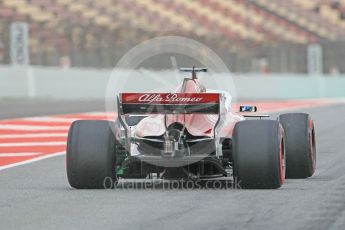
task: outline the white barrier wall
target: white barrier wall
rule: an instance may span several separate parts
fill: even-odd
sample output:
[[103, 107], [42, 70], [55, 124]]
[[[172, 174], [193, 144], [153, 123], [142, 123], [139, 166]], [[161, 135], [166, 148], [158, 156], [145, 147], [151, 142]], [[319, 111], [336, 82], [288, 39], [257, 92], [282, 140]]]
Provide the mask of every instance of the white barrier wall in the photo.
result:
[[91, 70], [81, 70], [77, 69], [63, 70], [56, 68], [28, 68], [0, 67], [0, 97], [22, 97], [45, 98], [68, 99], [91, 98], [104, 98], [104, 89], [107, 83], [111, 71]]
[[[30, 68], [8, 67], [0, 67], [0, 98], [35, 98], [74, 99], [100, 99], [104, 98], [108, 82], [112, 72], [111, 70], [77, 69], [62, 70], [57, 68], [29, 67]], [[229, 90], [231, 84], [235, 87], [237, 96], [237, 99], [243, 100], [248, 99], [278, 99], [301, 98], [340, 97], [345, 97], [345, 76], [317, 76], [295, 75], [290, 74], [286, 75], [280, 75], [274, 74], [261, 76], [252, 74], [247, 75], [243, 74], [236, 74], [231, 76], [228, 74], [217, 74], [210, 76], [204, 76], [203, 79], [207, 87], [218, 89]], [[127, 91], [150, 90], [154, 91], [157, 89], [161, 90], [162, 85], [166, 84], [172, 87], [177, 87], [177, 82], [181, 81], [182, 77], [178, 80], [175, 72], [123, 71], [118, 70], [113, 73], [114, 78], [118, 79], [115, 84], [119, 84], [121, 87], [114, 87], [119, 91]], [[149, 75], [148, 79], [145, 75]]]

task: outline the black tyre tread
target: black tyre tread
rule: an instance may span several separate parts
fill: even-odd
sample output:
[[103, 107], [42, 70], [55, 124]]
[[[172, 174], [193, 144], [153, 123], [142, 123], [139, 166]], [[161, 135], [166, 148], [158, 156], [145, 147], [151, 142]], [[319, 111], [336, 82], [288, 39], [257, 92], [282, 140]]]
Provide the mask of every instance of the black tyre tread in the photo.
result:
[[[311, 118], [309, 114], [301, 113], [287, 113], [279, 116], [279, 121], [282, 125], [285, 131], [286, 155], [286, 177], [289, 178], [301, 179], [309, 177], [313, 175], [315, 171], [315, 165], [311, 157], [311, 148], [316, 151], [315, 144], [315, 137], [314, 124], [312, 124], [312, 130], [310, 130], [310, 126]], [[310, 143], [310, 132], [313, 132], [314, 138], [314, 146], [312, 147]], [[316, 156], [315, 152], [314, 153], [313, 153], [315, 158]]]
[[[113, 122], [105, 121], [82, 120], [73, 122], [68, 134], [66, 160], [68, 181], [72, 187], [80, 189], [98, 189], [111, 187], [116, 182], [115, 167], [115, 138], [111, 129], [115, 125]], [[106, 181], [105, 178], [109, 178]]]
[[272, 189], [281, 187], [282, 183], [280, 176], [280, 142], [284, 135], [283, 130], [278, 121], [270, 120], [247, 120], [239, 122], [235, 125], [232, 144], [233, 146], [233, 156], [234, 178], [238, 183], [239, 181], [242, 188]]

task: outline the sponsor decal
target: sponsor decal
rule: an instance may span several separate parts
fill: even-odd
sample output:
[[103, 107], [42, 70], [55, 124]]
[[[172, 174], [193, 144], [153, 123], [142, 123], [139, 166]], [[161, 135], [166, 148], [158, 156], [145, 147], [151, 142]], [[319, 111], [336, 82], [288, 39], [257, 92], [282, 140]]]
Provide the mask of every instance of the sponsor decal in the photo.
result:
[[166, 94], [164, 98], [159, 94], [145, 94], [141, 96], [140, 96], [138, 100], [139, 102], [150, 103], [150, 104], [156, 102], [166, 102], [170, 103], [179, 102], [199, 102], [203, 99], [200, 97], [178, 97], [178, 95], [176, 94]]
[[128, 93], [122, 93], [122, 103], [128, 103], [151, 104], [188, 104], [211, 103], [219, 103], [219, 95], [216, 93], [196, 93], [198, 94], [190, 93], [148, 93], [144, 94]]

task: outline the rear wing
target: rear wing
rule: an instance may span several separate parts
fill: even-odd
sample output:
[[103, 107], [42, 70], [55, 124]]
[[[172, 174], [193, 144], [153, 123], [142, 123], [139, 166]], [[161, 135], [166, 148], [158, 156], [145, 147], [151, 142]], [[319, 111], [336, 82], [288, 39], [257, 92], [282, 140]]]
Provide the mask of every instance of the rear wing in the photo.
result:
[[220, 114], [220, 94], [216, 93], [121, 93], [118, 98], [119, 106], [119, 110], [120, 114]]
[[181, 68], [179, 69], [181, 73], [182, 72], [191, 72], [192, 74], [192, 79], [196, 79], [197, 78], [197, 74], [195, 73], [200, 72], [207, 72], [207, 68], [195, 68], [193, 65], [193, 68]]
[[207, 72], [207, 68], [196, 68], [192, 67], [194, 68], [180, 68], [179, 71], [182, 72]]
[[[224, 110], [222, 94], [217, 93], [122, 93], [117, 97], [118, 107], [118, 118], [121, 125], [123, 126], [126, 138], [125, 143], [125, 148], [130, 152], [131, 145], [130, 138], [131, 133], [130, 128], [123, 118], [124, 115], [131, 114], [165, 114], [163, 115], [172, 114], [217, 114], [219, 115], [214, 128], [214, 136], [215, 138], [218, 131], [218, 126], [222, 112]], [[166, 125], [166, 115], [165, 117], [165, 127]]]

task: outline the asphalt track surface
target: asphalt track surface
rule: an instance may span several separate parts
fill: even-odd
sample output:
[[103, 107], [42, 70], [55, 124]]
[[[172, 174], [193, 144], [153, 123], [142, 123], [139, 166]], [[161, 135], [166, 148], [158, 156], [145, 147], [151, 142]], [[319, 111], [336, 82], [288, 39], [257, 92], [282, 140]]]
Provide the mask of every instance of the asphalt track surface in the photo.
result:
[[0, 119], [15, 118], [26, 117], [47, 115], [56, 114], [73, 113], [78, 112], [101, 111], [105, 111], [104, 100], [0, 100]]
[[137, 189], [129, 187], [127, 182], [121, 182], [118, 188], [113, 190], [75, 190], [69, 187], [65, 171], [65, 156], [60, 156], [0, 171], [0, 229], [153, 229], [287, 229], [344, 229], [345, 219], [345, 153], [343, 147], [345, 143], [345, 104], [339, 104], [301, 110], [312, 114], [315, 123], [317, 135], [317, 170], [314, 176], [308, 179], [298, 180], [287, 180], [281, 189], [273, 190], [202, 189], [164, 189], [160, 186], [156, 189]]

